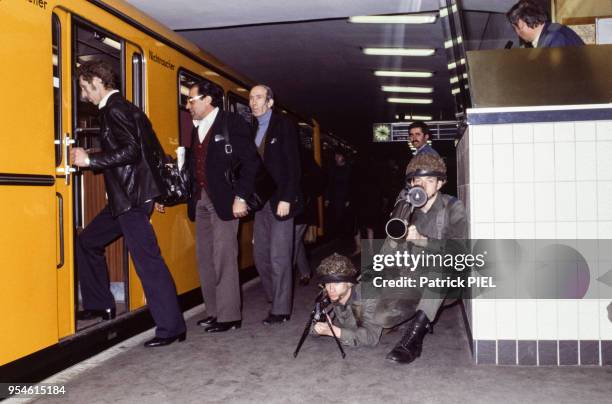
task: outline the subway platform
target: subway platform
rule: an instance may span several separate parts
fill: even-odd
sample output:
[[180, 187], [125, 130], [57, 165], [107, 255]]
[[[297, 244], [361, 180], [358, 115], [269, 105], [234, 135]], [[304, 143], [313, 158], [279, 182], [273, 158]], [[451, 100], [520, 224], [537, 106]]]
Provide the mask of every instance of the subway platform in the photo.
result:
[[[142, 343], [154, 335], [151, 329], [75, 366], [53, 376], [43, 382], [65, 385], [66, 395], [41, 398], [34, 402], [90, 403], [260, 403], [338, 402], [343, 403], [448, 403], [452, 402], [481, 403], [503, 402], [542, 403], [609, 402], [612, 395], [612, 367], [530, 367], [475, 365], [472, 359], [459, 305], [443, 311], [433, 334], [426, 337], [422, 356], [411, 365], [401, 365], [385, 360], [385, 355], [402, 335], [400, 331], [384, 334], [378, 347], [356, 349], [345, 347], [346, 358], [342, 359], [333, 339], [308, 337], [296, 359], [293, 354], [310, 312], [317, 290], [316, 285], [296, 286], [292, 320], [280, 326], [265, 326], [260, 322], [267, 316], [268, 306], [258, 279], [243, 286], [243, 324], [241, 329], [218, 334], [208, 334], [195, 324], [205, 313], [204, 306], [198, 306], [185, 313], [188, 325], [187, 341], [156, 349], [143, 348]], [[320, 259], [333, 251], [333, 247], [319, 248], [312, 261], [314, 268]]]

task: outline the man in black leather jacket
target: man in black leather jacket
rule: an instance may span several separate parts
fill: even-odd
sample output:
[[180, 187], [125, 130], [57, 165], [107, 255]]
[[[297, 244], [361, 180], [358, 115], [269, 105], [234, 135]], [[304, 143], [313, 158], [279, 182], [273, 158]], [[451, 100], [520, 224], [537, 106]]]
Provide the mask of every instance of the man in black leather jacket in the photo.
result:
[[122, 97], [116, 88], [115, 74], [107, 63], [96, 61], [82, 63], [77, 72], [82, 97], [99, 107], [101, 152], [89, 153], [81, 148], [72, 148], [71, 159], [74, 165], [103, 171], [108, 200], [108, 204], [92, 221], [78, 237], [76, 244], [79, 279], [84, 309], [77, 314], [79, 320], [100, 317], [109, 320], [115, 317], [115, 302], [109, 288], [109, 278], [103, 249], [106, 245], [123, 235], [141, 281], [149, 309], [156, 324], [156, 336], [145, 343], [146, 348], [167, 345], [177, 340], [184, 341], [186, 334], [186, 327], [178, 302], [174, 282], [161, 254], [153, 228], [149, 220], [155, 198], [160, 195], [160, 185], [152, 167], [158, 151], [153, 146], [157, 141], [149, 120], [142, 111]]

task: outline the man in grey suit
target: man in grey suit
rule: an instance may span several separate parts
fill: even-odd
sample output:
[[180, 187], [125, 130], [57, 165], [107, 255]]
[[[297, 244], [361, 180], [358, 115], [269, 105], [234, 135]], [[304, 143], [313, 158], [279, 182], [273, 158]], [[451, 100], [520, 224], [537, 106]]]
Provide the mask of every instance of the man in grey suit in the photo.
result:
[[287, 322], [290, 318], [292, 299], [292, 258], [293, 254], [294, 218], [302, 210], [303, 204], [300, 188], [300, 165], [297, 126], [282, 114], [274, 114], [271, 108], [274, 102], [272, 90], [266, 85], [256, 85], [250, 92], [249, 102], [253, 114], [256, 118], [255, 144], [263, 160], [264, 167], [276, 183], [277, 189], [270, 199], [261, 210], [255, 213], [254, 234], [254, 259], [264, 289], [268, 299], [272, 304], [269, 314], [263, 322], [267, 325]]

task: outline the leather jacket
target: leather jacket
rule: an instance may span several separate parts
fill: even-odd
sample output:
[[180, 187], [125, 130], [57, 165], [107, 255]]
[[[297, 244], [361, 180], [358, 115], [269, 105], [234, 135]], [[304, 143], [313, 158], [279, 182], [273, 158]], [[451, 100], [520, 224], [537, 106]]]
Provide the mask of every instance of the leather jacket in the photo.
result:
[[118, 216], [134, 207], [141, 206], [146, 202], [154, 199], [161, 194], [162, 184], [158, 171], [154, 169], [163, 158], [163, 151], [148, 119], [144, 112], [122, 97], [118, 92], [110, 96], [105, 107], [100, 110], [100, 137], [102, 151], [90, 154], [90, 168], [94, 170], [103, 170], [105, 185], [111, 211], [114, 217]]

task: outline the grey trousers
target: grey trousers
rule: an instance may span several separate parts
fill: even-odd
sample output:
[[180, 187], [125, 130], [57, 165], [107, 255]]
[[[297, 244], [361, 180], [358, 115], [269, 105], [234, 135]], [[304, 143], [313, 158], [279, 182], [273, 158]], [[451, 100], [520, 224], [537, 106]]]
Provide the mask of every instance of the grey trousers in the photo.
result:
[[291, 311], [293, 282], [292, 277], [293, 246], [294, 232], [294, 218], [280, 221], [273, 215], [269, 201], [261, 210], [255, 213], [254, 232], [254, 259], [263, 287], [268, 299], [272, 304], [270, 313], [277, 315], [289, 315]]
[[208, 316], [216, 317], [219, 322], [237, 321], [241, 319], [240, 290], [238, 268], [238, 246], [237, 235], [239, 223], [238, 219], [223, 221], [216, 214], [212, 202], [206, 192], [202, 190], [201, 197], [196, 206], [196, 248], [202, 292]]
[[299, 274], [303, 277], [310, 276], [311, 271], [310, 269], [310, 265], [307, 258], [303, 238], [308, 226], [307, 224], [296, 224], [295, 227], [294, 237], [293, 258], [293, 266], [297, 266]]

